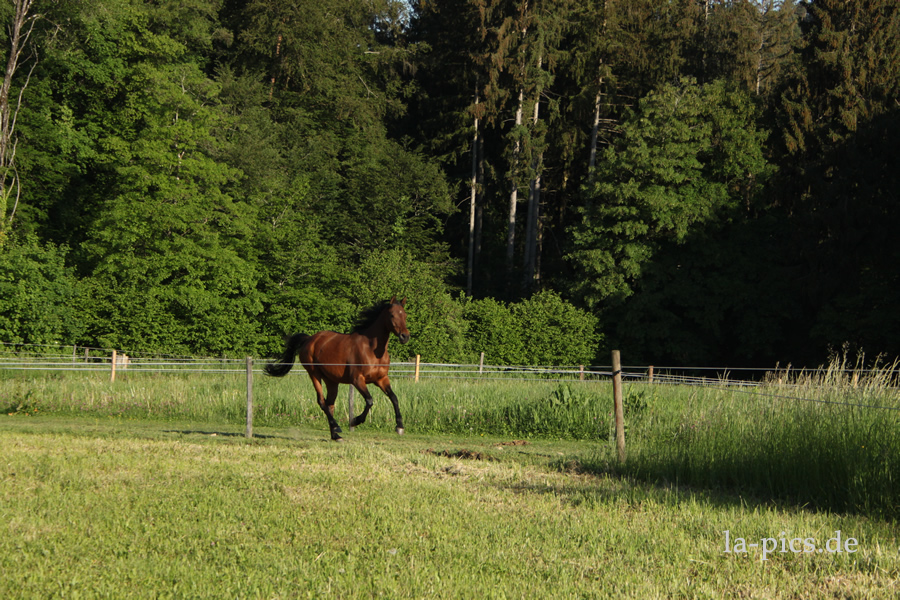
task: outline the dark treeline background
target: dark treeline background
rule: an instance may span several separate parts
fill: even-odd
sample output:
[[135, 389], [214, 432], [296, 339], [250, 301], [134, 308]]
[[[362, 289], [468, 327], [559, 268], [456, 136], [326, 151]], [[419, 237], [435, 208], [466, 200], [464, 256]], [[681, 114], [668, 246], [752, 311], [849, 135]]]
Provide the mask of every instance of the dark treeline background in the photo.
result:
[[229, 355], [275, 352], [286, 332], [349, 329], [359, 309], [393, 295], [408, 296], [412, 343], [393, 347], [396, 358], [421, 353], [425, 361], [473, 361], [482, 349], [493, 363], [604, 363], [608, 348], [621, 348], [631, 363], [746, 366], [815, 365], [841, 346], [891, 358], [900, 355], [900, 42], [900, 9], [896, 0], [739, 0], [1, 0], [3, 85], [0, 97], [0, 342], [91, 345], [130, 351]]

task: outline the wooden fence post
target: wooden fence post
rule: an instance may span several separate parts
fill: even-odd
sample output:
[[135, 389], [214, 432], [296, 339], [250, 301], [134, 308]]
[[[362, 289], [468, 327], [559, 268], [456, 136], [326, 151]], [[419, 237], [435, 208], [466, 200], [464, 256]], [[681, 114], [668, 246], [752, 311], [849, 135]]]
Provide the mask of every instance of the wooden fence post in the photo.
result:
[[348, 428], [351, 432], [355, 430], [355, 428], [349, 424], [352, 423], [355, 416], [354, 411], [354, 401], [355, 389], [352, 384], [349, 386], [348, 401]]
[[484, 357], [485, 353], [482, 351], [480, 354], [479, 370], [479, 374], [483, 374]]
[[618, 461], [623, 464], [625, 460], [625, 443], [624, 420], [621, 360], [620, 351], [613, 349], [612, 354], [613, 384], [614, 406], [615, 420], [616, 440]]
[[420, 355], [418, 354], [416, 355], [415, 368], [415, 376], [414, 380], [416, 383], [419, 381], [420, 367]]
[[579, 368], [579, 378], [582, 382], [584, 379], [584, 365], [580, 365]]
[[252, 357], [246, 357], [246, 372], [247, 394], [246, 432], [246, 437], [249, 439], [253, 437], [253, 411], [252, 394], [253, 372], [253, 362]]
[[649, 383], [653, 383], [654, 375], [654, 368], [651, 364], [648, 368], [648, 381]]
[[115, 382], [116, 374], [116, 370], [117, 354], [116, 350], [112, 350], [111, 371], [111, 382]]

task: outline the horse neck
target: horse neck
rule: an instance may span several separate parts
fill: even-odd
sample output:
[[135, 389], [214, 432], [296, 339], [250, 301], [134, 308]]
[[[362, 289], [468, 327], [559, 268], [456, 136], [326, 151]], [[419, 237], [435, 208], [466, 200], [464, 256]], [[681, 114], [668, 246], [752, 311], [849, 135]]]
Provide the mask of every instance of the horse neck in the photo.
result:
[[371, 326], [360, 332], [361, 335], [367, 338], [376, 354], [380, 358], [387, 350], [390, 337], [390, 330], [387, 323], [387, 313], [383, 313]]

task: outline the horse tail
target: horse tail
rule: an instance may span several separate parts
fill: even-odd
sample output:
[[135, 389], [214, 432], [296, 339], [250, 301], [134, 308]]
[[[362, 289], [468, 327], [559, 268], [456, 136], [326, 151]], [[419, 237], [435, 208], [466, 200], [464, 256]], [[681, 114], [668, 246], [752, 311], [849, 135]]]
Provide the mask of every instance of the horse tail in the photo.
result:
[[311, 336], [302, 333], [298, 333], [291, 336], [287, 339], [285, 351], [277, 362], [267, 364], [264, 368], [265, 372], [269, 375], [277, 377], [281, 377], [287, 375], [293, 367], [295, 356], [300, 348]]

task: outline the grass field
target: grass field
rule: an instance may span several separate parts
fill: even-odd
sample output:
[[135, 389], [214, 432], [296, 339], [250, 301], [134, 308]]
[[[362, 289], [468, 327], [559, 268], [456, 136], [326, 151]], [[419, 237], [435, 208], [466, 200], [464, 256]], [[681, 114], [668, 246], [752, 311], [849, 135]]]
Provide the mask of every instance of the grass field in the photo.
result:
[[897, 411], [864, 409], [846, 404], [898, 404], [890, 386], [836, 381], [794, 381], [790, 394], [842, 404], [787, 401], [787, 388], [779, 388], [782, 400], [719, 390], [627, 385], [628, 462], [618, 466], [610, 439], [608, 385], [601, 382], [397, 382], [408, 433], [394, 436], [389, 402], [378, 397], [372, 421], [348, 434], [345, 444], [332, 444], [304, 379], [258, 381], [254, 388], [257, 438], [243, 438], [244, 396], [238, 377], [140, 375], [112, 383], [97, 376], [14, 376], [0, 379], [0, 495], [0, 597], [233, 597], [266, 598], [321, 597], [599, 597], [883, 598], [900, 596], [900, 529], [897, 525]]
[[[246, 442], [237, 428], [199, 424], [122, 421], [114, 418], [76, 419], [0, 417], [0, 451], [3, 457], [0, 502], [4, 530], [0, 540], [0, 593], [4, 597], [248, 597], [252, 598], [333, 597], [489, 598], [534, 597], [809, 597], [878, 598], [899, 594], [897, 524], [864, 517], [781, 507], [769, 502], [684, 487], [655, 485], [583, 471], [581, 459], [603, 451], [596, 443], [506, 439], [404, 436], [359, 431], [344, 444], [332, 444], [320, 430], [261, 428], [261, 438]], [[855, 553], [770, 553], [764, 562], [760, 549], [725, 553], [725, 531], [750, 543], [765, 538], [814, 538], [819, 548], [838, 532], [859, 542]]]

